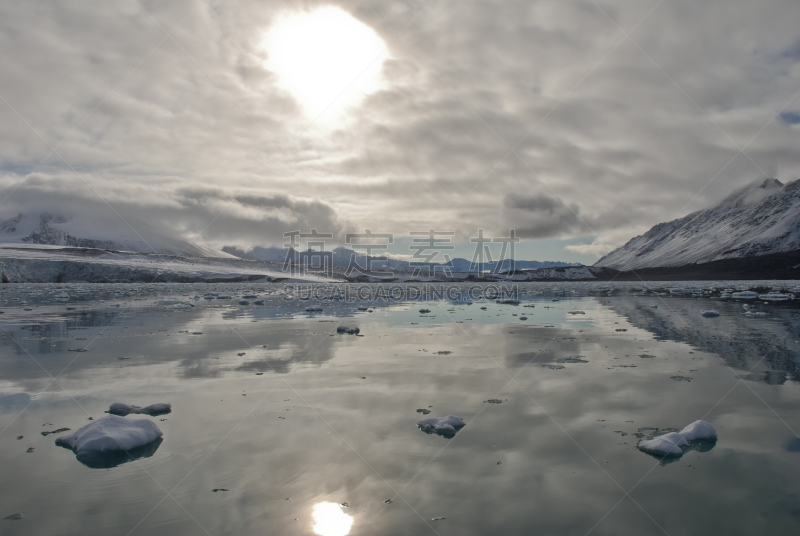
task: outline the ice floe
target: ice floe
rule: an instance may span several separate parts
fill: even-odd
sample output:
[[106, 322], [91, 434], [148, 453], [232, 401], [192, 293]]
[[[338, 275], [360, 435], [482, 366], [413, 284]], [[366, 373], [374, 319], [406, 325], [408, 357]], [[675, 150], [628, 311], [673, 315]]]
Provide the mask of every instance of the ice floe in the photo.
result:
[[418, 422], [417, 425], [421, 431], [430, 434], [437, 434], [444, 437], [450, 438], [454, 437], [457, 432], [467, 424], [459, 417], [453, 415], [449, 415], [441, 418], [434, 418], [424, 419]]
[[[698, 420], [684, 427], [680, 432], [671, 432], [654, 438], [649, 440], [641, 440], [637, 445], [638, 449], [652, 455], [666, 457], [680, 457], [687, 451], [692, 449], [693, 443], [697, 444], [701, 442], [710, 443], [716, 441], [717, 437], [716, 430], [707, 422], [702, 420]], [[710, 448], [697, 448], [697, 450], [703, 451], [710, 450]]]
[[73, 450], [79, 461], [92, 468], [110, 468], [134, 459], [150, 456], [154, 453], [161, 441], [162, 432], [153, 422], [145, 419], [128, 419], [114, 415], [109, 415], [93, 422], [68, 435], [57, 438], [54, 444]]
[[131, 414], [144, 414], [154, 416], [171, 413], [171, 404], [167, 403], [158, 403], [142, 407], [134, 405], [129, 405], [122, 403], [113, 403], [110, 407], [107, 413], [120, 416], [125, 416]]
[[651, 440], [643, 440], [639, 442], [638, 447], [639, 449], [649, 453], [667, 456], [682, 456], [684, 451], [680, 448], [690, 445], [688, 442], [680, 433], [673, 432], [657, 437]]
[[720, 316], [719, 312], [715, 310], [705, 310], [701, 312], [702, 316], [708, 318], [712, 318]]
[[685, 438], [689, 442], [697, 440], [712, 440], [717, 439], [717, 432], [708, 422], [701, 420], [697, 420], [684, 428], [678, 433]]

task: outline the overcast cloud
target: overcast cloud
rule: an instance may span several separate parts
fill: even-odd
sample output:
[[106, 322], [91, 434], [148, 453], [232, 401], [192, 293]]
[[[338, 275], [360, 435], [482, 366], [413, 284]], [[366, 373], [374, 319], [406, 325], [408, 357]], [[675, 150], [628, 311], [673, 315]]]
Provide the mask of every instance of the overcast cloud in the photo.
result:
[[[0, 219], [41, 206], [89, 213], [119, 207], [121, 212], [213, 246], [281, 245], [283, 231], [314, 228], [335, 234], [362, 229], [400, 234], [436, 227], [465, 240], [479, 228], [501, 237], [513, 226], [526, 239], [558, 238], [570, 243], [562, 258], [590, 261], [654, 225], [718, 202], [733, 189], [769, 174], [785, 182], [800, 178], [800, 29], [800, 4], [795, 0], [753, 2], [668, 0], [505, 1], [199, 2], [138, 1], [4, 2], [0, 12]], [[338, 5], [372, 28], [389, 45], [381, 69], [383, 88], [366, 96], [359, 106], [339, 110], [336, 102], [316, 124], [265, 66], [268, 52], [260, 44], [272, 20], [289, 10], [311, 10], [320, 5]]]

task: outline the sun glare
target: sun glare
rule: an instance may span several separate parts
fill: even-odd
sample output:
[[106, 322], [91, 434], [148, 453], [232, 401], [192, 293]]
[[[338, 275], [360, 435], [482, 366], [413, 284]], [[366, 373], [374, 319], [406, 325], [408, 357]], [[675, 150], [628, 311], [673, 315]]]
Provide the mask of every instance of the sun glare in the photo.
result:
[[353, 523], [353, 518], [343, 512], [340, 505], [330, 502], [323, 502], [314, 505], [312, 515], [314, 522], [313, 528], [314, 533], [320, 536], [345, 536], [349, 534]]
[[381, 66], [386, 56], [384, 41], [368, 26], [359, 21], [340, 8], [331, 6], [318, 9], [312, 12], [296, 11], [280, 15], [266, 34], [263, 43], [266, 56], [265, 67], [278, 75], [280, 85], [294, 96], [310, 116], [316, 117], [328, 109], [339, 109], [358, 104], [366, 94], [376, 91], [381, 85]]

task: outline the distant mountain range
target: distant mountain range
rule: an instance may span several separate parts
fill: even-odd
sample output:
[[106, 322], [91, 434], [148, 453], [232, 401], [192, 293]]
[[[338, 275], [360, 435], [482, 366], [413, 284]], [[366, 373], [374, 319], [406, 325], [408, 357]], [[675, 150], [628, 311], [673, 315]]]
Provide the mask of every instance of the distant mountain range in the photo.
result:
[[193, 257], [231, 258], [231, 256], [220, 251], [173, 237], [141, 221], [125, 221], [115, 215], [101, 221], [95, 217], [69, 216], [44, 212], [35, 214], [19, 214], [0, 223], [0, 243], [58, 246], [144, 253], [152, 253]]
[[712, 271], [721, 269], [748, 272], [754, 270], [780, 267], [781, 272], [791, 276], [793, 268], [800, 277], [800, 271], [794, 268], [800, 255], [800, 180], [785, 185], [775, 178], [757, 181], [734, 192], [715, 207], [698, 211], [672, 221], [659, 224], [598, 260], [592, 268], [603, 268], [621, 271], [667, 269], [675, 273], [677, 268], [692, 266], [696, 272], [701, 265]]
[[580, 266], [580, 264], [551, 261], [527, 261], [506, 259], [502, 261], [475, 263], [462, 258], [451, 259], [448, 263], [416, 263], [384, 256], [366, 256], [348, 248], [338, 247], [329, 252], [305, 251], [274, 247], [270, 248], [256, 247], [247, 251], [229, 245], [221, 249], [227, 253], [243, 259], [286, 262], [287, 254], [290, 262], [300, 264], [318, 264], [322, 255], [327, 255], [331, 265], [340, 268], [351, 266], [364, 268], [370, 266], [373, 271], [412, 272], [418, 267], [429, 268], [439, 273], [444, 270], [462, 273], [479, 273], [483, 272], [502, 273], [514, 271], [574, 266]]
[[603, 257], [590, 267], [564, 262], [507, 260], [474, 264], [467, 259], [457, 258], [445, 263], [415, 263], [408, 260], [382, 256], [369, 257], [342, 246], [327, 252], [305, 251], [273, 247], [255, 247], [247, 251], [231, 246], [218, 250], [186, 241], [141, 221], [124, 221], [115, 215], [99, 220], [86, 214], [66, 216], [46, 212], [19, 214], [0, 223], [0, 249], [29, 251], [63, 248], [87, 248], [76, 253], [97, 255], [109, 251], [132, 252], [151, 259], [153, 254], [183, 257], [188, 264], [226, 261], [249, 278], [253, 270], [281, 271], [280, 263], [288, 259], [293, 264], [320, 265], [322, 259], [345, 278], [351, 278], [350, 266], [358, 274], [372, 270], [370, 276], [381, 277], [381, 272], [414, 274], [419, 268], [420, 276], [446, 277], [451, 273], [474, 279], [474, 275], [488, 272], [508, 275], [520, 280], [597, 280], [780, 279], [800, 279], [800, 180], [785, 184], [775, 179], [760, 180], [735, 191], [718, 205], [654, 227]]

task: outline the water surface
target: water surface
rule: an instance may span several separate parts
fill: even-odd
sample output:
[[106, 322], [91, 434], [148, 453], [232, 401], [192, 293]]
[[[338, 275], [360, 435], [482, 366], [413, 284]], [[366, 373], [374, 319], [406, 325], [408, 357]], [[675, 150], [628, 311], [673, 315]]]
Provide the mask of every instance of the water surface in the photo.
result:
[[[519, 304], [497, 304], [494, 299], [426, 300], [424, 294], [388, 301], [353, 301], [304, 296], [298, 285], [3, 285], [0, 326], [0, 517], [23, 512], [21, 520], [0, 520], [3, 534], [35, 535], [54, 534], [457, 534], [796, 534], [800, 517], [798, 383], [800, 324], [796, 303], [714, 299], [719, 291], [674, 294], [653, 284], [651, 290], [632, 285], [607, 288], [577, 284], [522, 284]], [[87, 467], [41, 432], [65, 427], [75, 430], [101, 417], [113, 402], [141, 405], [169, 401], [173, 412], [160, 416], [131, 415], [125, 418], [153, 420], [165, 434], [156, 448], [109, 468]], [[636, 450], [637, 439], [660, 430], [678, 429], [699, 418], [712, 422], [721, 437], [709, 451], [692, 451], [670, 464]], [[468, 424], [451, 439], [418, 431], [418, 409], [430, 409], [430, 418], [456, 414]], [[359, 335], [337, 334], [339, 325], [360, 327]], [[703, 317], [708, 308], [720, 312], [719, 318]]]

